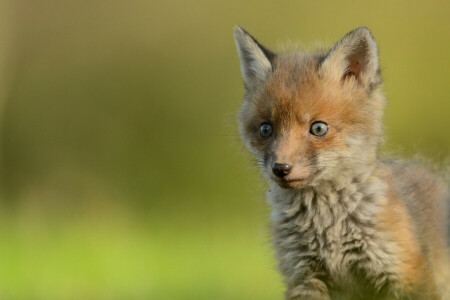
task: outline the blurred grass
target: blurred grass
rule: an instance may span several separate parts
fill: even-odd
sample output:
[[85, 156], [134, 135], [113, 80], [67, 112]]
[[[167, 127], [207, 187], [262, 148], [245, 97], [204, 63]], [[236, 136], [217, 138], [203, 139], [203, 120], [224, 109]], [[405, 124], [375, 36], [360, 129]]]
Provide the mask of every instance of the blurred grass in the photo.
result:
[[61, 220], [33, 220], [32, 225], [29, 221], [19, 220], [2, 221], [2, 270], [0, 278], [2, 285], [2, 299], [274, 299], [279, 298], [281, 283], [274, 270], [273, 262], [267, 259], [269, 251], [260, 234], [255, 235], [255, 228], [240, 226], [238, 221], [217, 220], [213, 223], [193, 226], [184, 222], [176, 222], [171, 226], [161, 227], [158, 218], [143, 222], [124, 217], [122, 212], [110, 213], [106, 216], [86, 216], [82, 218]]
[[345, 1], [285, 2], [229, 1], [220, 3], [204, 1], [24, 1], [2, 0], [0, 4], [0, 163], [1, 189], [0, 210], [0, 299], [281, 299], [283, 290], [271, 249], [262, 179], [237, 135], [235, 118], [243, 93], [238, 60], [232, 36], [232, 26], [240, 24], [271, 49], [293, 40], [309, 46], [321, 40], [330, 46], [349, 30], [362, 25], [370, 27], [378, 42], [388, 104], [386, 112], [386, 150], [411, 155], [419, 151], [439, 163], [448, 155], [450, 143], [449, 102], [450, 39], [449, 1], [394, 1], [363, 2]]

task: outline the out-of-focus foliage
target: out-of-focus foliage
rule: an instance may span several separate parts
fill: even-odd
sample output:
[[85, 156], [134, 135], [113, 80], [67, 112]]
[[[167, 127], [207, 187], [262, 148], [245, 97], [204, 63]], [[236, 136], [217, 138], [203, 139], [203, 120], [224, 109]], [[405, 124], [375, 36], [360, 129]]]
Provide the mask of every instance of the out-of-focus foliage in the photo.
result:
[[378, 43], [388, 103], [386, 113], [386, 148], [410, 155], [418, 151], [441, 162], [448, 154], [450, 145], [449, 100], [450, 5], [448, 1], [361, 1], [222, 1], [55, 1], [32, 1], [0, 0], [0, 167], [1, 182], [0, 219], [0, 299], [282, 299], [282, 284], [271, 249], [268, 226], [268, 208], [264, 200], [264, 183], [238, 138], [235, 119], [243, 93], [238, 61], [231, 30], [236, 23], [244, 27], [270, 48], [275, 49], [286, 43], [300, 41], [307, 47], [322, 41], [329, 46], [351, 29], [363, 25], [370, 27]]

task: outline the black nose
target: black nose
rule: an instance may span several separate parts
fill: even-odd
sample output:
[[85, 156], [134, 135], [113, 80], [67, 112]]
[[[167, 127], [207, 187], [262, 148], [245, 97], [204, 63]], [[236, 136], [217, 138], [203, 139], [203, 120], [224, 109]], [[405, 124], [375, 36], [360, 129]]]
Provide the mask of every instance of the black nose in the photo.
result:
[[289, 164], [285, 163], [278, 164], [280, 163], [274, 163], [272, 167], [272, 173], [278, 177], [282, 178], [289, 174], [292, 168], [293, 167]]

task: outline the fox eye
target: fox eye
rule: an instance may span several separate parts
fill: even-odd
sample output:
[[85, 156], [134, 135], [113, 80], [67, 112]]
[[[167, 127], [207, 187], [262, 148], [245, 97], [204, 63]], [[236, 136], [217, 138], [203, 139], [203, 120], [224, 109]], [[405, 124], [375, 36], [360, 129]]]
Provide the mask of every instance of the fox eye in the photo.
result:
[[319, 121], [317, 121], [312, 124], [310, 128], [310, 133], [316, 136], [323, 136], [327, 133], [328, 129], [328, 125], [326, 123]]
[[273, 128], [270, 124], [266, 123], [263, 123], [260, 128], [260, 133], [261, 137], [266, 138], [270, 137], [273, 133]]

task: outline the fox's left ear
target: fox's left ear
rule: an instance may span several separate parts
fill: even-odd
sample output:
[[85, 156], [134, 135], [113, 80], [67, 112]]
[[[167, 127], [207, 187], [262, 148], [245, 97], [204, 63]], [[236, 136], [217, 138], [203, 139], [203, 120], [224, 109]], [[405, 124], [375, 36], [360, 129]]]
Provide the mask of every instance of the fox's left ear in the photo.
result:
[[348, 33], [333, 47], [324, 60], [321, 65], [320, 70], [324, 76], [332, 76], [332, 79], [343, 81], [352, 78], [356, 79], [363, 87], [371, 89], [381, 82], [378, 58], [378, 50], [377, 45], [369, 29], [365, 27], [360, 27]]
[[240, 60], [242, 76], [244, 81], [244, 85], [247, 91], [251, 90], [255, 90], [263, 84], [272, 70], [273, 65], [272, 64], [275, 57], [275, 54], [261, 44], [245, 30], [238, 26], [234, 26], [234, 36]]

